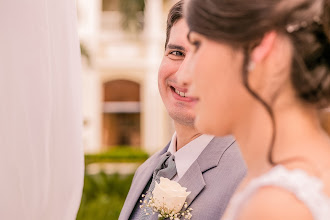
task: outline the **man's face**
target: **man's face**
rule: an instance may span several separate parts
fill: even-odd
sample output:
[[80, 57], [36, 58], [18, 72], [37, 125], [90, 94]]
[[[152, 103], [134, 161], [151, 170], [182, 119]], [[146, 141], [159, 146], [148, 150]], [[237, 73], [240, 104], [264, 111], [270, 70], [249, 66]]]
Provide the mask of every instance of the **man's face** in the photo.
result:
[[171, 118], [177, 123], [189, 126], [193, 126], [194, 122], [195, 115], [193, 111], [192, 99], [186, 96], [188, 85], [183, 85], [178, 83], [178, 78], [181, 74], [185, 74], [184, 69], [185, 62], [185, 58], [189, 52], [189, 43], [187, 39], [188, 27], [184, 19], [179, 19], [173, 26], [171, 30], [169, 39], [162, 62], [159, 69], [158, 78], [158, 85], [161, 97], [168, 112]]

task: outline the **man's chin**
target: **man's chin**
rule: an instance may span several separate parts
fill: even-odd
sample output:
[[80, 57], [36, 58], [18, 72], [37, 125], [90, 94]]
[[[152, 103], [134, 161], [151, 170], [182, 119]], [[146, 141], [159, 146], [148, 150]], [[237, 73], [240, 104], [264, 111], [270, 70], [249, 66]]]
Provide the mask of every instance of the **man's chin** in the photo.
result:
[[174, 122], [185, 126], [194, 127], [194, 125], [195, 117], [189, 115], [183, 114], [177, 114], [169, 113], [170, 117], [174, 120]]

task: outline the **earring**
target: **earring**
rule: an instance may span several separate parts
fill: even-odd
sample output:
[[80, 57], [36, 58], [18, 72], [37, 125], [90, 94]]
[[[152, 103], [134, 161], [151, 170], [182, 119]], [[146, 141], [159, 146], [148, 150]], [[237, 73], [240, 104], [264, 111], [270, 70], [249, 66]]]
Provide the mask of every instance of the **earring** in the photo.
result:
[[255, 68], [255, 62], [251, 61], [249, 61], [247, 69], [249, 72], [253, 71]]

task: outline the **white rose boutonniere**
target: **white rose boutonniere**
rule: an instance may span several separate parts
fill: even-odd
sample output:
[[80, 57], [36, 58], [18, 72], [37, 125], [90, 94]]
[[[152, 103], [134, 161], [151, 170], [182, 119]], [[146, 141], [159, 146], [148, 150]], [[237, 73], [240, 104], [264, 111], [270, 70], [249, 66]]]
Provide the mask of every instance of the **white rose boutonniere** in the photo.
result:
[[155, 187], [150, 198], [148, 202], [144, 201], [145, 205], [141, 205], [140, 208], [146, 207], [150, 207], [154, 213], [148, 213], [146, 209], [144, 209], [147, 215], [153, 214], [157, 212], [159, 219], [165, 219], [167, 218], [176, 220], [182, 217], [185, 219], [190, 219], [192, 216], [190, 212], [193, 210], [190, 208], [183, 211], [180, 210], [184, 207], [187, 208], [187, 203], [185, 202], [187, 197], [191, 192], [186, 192], [187, 188], [183, 187], [178, 183], [170, 180], [166, 178], [160, 177], [160, 183], [155, 182]]

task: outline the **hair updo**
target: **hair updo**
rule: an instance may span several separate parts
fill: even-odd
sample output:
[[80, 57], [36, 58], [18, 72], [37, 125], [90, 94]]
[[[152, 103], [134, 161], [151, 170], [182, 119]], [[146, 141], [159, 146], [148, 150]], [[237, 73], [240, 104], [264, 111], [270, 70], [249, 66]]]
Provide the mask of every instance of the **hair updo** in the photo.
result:
[[[292, 43], [293, 47], [292, 67], [291, 80], [298, 96], [306, 102], [314, 104], [319, 107], [324, 107], [330, 105], [330, 0], [240, 0], [189, 0], [186, 12], [187, 22], [190, 30], [201, 34], [213, 40], [228, 44], [235, 48], [240, 48], [244, 49], [246, 57], [243, 66], [243, 79], [246, 79], [248, 72], [249, 52], [252, 47], [258, 44], [267, 32], [274, 30], [289, 37]], [[247, 82], [244, 83], [248, 86]]]

